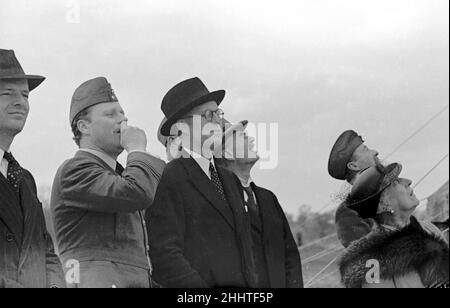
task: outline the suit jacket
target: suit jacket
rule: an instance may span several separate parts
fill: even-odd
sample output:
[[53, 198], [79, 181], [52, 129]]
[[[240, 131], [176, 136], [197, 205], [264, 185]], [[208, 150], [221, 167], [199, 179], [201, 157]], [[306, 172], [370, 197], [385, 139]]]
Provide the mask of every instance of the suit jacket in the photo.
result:
[[232, 173], [224, 169], [217, 167], [228, 202], [223, 201], [220, 197], [211, 181], [192, 158], [180, 158], [167, 165], [156, 193], [155, 202], [147, 213], [147, 224], [149, 225], [150, 253], [154, 266], [154, 280], [165, 287], [177, 288], [238, 287], [252, 287], [251, 270], [248, 266], [251, 255], [248, 239], [243, 233], [244, 219], [244, 205], [239, 181]]
[[267, 263], [270, 285], [271, 288], [303, 288], [302, 268], [300, 256], [298, 249], [285, 214], [275, 195], [270, 191], [252, 184], [252, 189], [257, 200], [263, 227], [263, 237], [265, 256]]
[[[113, 263], [108, 267], [105, 263], [99, 264], [103, 261], [131, 266], [149, 270], [148, 248], [147, 233], [143, 213], [151, 204], [164, 166], [164, 162], [145, 153], [135, 152], [129, 154], [126, 168], [121, 175], [112, 170], [103, 160], [90, 153], [79, 151], [73, 158], [65, 162], [59, 169], [56, 175], [52, 191], [51, 206], [58, 246], [63, 264], [72, 259], [82, 262], [90, 262], [94, 268], [96, 263], [100, 268], [92, 269], [92, 273], [97, 273], [98, 282], [90, 276], [89, 282], [80, 282], [80, 287], [85, 287], [102, 285], [109, 286], [128, 279], [111, 280], [105, 277], [110, 277], [109, 272], [118, 272]], [[82, 269], [89, 272], [90, 268], [83, 264]], [[81, 277], [85, 277], [85, 273], [81, 273]], [[118, 285], [122, 288], [128, 285]]]
[[37, 197], [37, 191], [34, 179], [27, 170], [23, 170], [23, 179], [21, 183], [19, 199], [4, 176], [0, 174], [0, 288], [18, 288], [22, 287], [29, 288], [65, 287], [64, 277], [61, 264], [54, 252], [52, 240], [47, 231], [42, 206]]

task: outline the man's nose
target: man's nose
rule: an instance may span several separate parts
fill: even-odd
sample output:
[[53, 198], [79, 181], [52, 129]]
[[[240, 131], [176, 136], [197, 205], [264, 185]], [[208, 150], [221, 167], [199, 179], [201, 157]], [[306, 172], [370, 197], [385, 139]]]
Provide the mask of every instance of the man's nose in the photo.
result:
[[13, 104], [16, 106], [19, 106], [26, 107], [28, 103], [28, 99], [25, 97], [21, 95], [18, 95], [16, 99], [15, 99]]
[[123, 122], [128, 122], [128, 118], [127, 117], [123, 115], [120, 120], [119, 123], [121, 124]]

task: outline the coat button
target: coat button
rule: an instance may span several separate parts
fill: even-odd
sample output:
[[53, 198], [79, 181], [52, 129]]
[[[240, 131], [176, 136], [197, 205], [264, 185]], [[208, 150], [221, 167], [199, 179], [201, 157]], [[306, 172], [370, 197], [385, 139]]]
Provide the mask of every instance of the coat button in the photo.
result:
[[13, 242], [14, 240], [14, 235], [10, 233], [9, 232], [6, 236], [7, 243], [8, 242]]

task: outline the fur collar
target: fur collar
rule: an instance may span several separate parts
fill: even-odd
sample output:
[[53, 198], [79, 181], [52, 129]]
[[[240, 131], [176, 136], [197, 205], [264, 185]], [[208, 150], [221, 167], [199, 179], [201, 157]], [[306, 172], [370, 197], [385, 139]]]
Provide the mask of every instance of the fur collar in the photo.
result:
[[342, 282], [348, 288], [361, 288], [366, 282], [366, 275], [369, 269], [366, 266], [367, 261], [373, 259], [378, 261], [380, 265], [380, 279], [385, 280], [402, 277], [413, 272], [418, 273], [424, 285], [429, 286], [437, 282], [449, 281], [449, 249], [447, 243], [441, 239], [424, 231], [417, 223], [413, 223], [400, 231], [389, 232], [378, 229], [359, 241], [352, 244], [346, 251], [339, 261]]

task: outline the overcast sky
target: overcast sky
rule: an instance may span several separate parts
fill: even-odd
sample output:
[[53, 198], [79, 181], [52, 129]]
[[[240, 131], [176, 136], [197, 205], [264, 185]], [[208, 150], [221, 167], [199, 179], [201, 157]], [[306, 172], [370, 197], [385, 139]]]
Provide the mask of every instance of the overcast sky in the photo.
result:
[[[0, 0], [0, 48], [14, 49], [26, 72], [45, 75], [48, 80], [31, 95], [31, 111], [25, 131], [15, 140], [12, 151], [23, 166], [31, 170], [40, 186], [51, 185], [58, 166], [77, 151], [71, 137], [68, 117], [70, 100], [75, 88], [87, 79], [103, 75], [109, 79], [130, 119], [130, 124], [141, 126], [148, 132], [151, 153], [163, 156], [164, 152], [156, 138], [156, 130], [162, 117], [160, 103], [167, 90], [180, 81], [198, 75], [211, 90], [225, 89], [228, 93], [222, 106], [230, 121], [274, 122], [279, 124], [279, 166], [273, 170], [255, 170], [253, 177], [256, 183], [274, 191], [286, 211], [296, 214], [300, 205], [307, 204], [319, 210], [343, 184], [328, 177], [327, 162], [330, 149], [338, 135], [350, 127], [363, 135], [369, 146], [377, 148], [383, 157], [449, 102], [449, 0], [149, 0], [118, 1], [110, 0], [80, 0], [80, 23], [73, 23], [73, 1], [57, 0]], [[416, 181], [449, 151], [449, 115], [448, 110], [390, 159], [402, 162], [405, 168], [404, 175]], [[425, 197], [439, 188], [448, 178], [449, 163], [447, 159], [444, 164], [416, 189], [419, 197]]]

